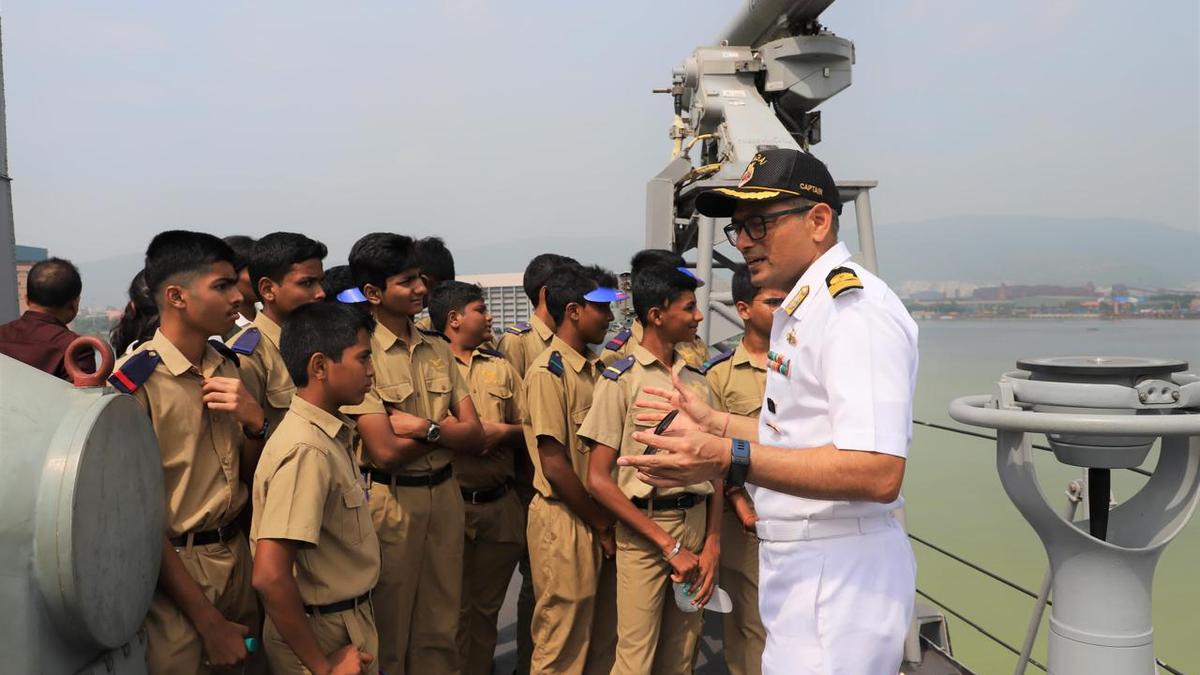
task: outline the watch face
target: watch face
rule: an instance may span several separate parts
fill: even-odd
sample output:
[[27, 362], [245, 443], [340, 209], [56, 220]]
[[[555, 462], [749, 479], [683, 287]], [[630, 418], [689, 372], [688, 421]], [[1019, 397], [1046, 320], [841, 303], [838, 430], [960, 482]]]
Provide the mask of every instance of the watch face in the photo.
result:
[[426, 440], [431, 443], [437, 443], [440, 439], [441, 433], [441, 429], [439, 425], [435, 423], [431, 423], [430, 427], [426, 435]]

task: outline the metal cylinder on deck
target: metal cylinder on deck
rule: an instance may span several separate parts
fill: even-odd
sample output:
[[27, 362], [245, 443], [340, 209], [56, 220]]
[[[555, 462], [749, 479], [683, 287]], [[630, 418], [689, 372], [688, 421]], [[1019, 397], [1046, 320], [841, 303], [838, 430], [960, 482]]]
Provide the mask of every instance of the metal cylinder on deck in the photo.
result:
[[[1178, 372], [1187, 369], [1183, 361], [1119, 357], [1060, 357], [1018, 361], [1019, 371], [1003, 376], [993, 396], [968, 396], [951, 402], [950, 414], [956, 421], [997, 430], [997, 469], [1005, 491], [1042, 540], [1050, 562], [1053, 600], [1048, 641], [1048, 670], [1054, 675], [1151, 675], [1155, 672], [1151, 597], [1154, 569], [1164, 548], [1186, 524], [1200, 500], [1200, 378]], [[1050, 506], [1037, 480], [1032, 449], [1033, 435], [1045, 433], [1059, 462], [1086, 468], [1093, 484], [1092, 509], [1087, 520], [1071, 522]], [[1141, 490], [1109, 511], [1108, 476], [1112, 469], [1140, 466], [1156, 439], [1160, 444], [1157, 466]]]
[[5, 356], [0, 356], [0, 421], [4, 441], [0, 479], [0, 603], [5, 609], [0, 620], [0, 653], [4, 653], [4, 673], [145, 673], [144, 653], [137, 636], [156, 586], [161, 550], [164, 508], [160, 453], [146, 413], [134, 399], [102, 387], [79, 388]]

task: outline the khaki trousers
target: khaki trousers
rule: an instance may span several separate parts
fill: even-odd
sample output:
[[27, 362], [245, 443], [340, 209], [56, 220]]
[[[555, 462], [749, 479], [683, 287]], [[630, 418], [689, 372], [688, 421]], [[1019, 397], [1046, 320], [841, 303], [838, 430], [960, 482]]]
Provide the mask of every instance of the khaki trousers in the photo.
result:
[[525, 550], [525, 519], [522, 506], [515, 492], [510, 491], [497, 501], [484, 504], [465, 504], [466, 520], [462, 577], [462, 601], [458, 632], [461, 672], [465, 675], [491, 675], [498, 631], [498, 616], [514, 571]]
[[531, 635], [534, 646], [529, 670], [533, 673], [553, 673], [557, 675], [606, 674], [612, 669], [616, 636], [615, 570], [612, 560], [606, 560], [591, 530], [562, 503], [548, 501], [539, 495], [534, 498], [529, 509], [527, 536], [535, 597], [535, 605], [531, 625]]
[[766, 635], [758, 609], [758, 541], [756, 535], [746, 532], [732, 509], [725, 508], [722, 520], [722, 543], [719, 572], [719, 584], [729, 595], [733, 606], [731, 612], [723, 617], [723, 647], [725, 660], [731, 675], [761, 675], [761, 664]]
[[[204, 595], [227, 620], [247, 626], [253, 635], [257, 634], [261, 624], [258, 603], [251, 584], [251, 558], [247, 537], [240, 533], [224, 543], [182, 547], [175, 549], [189, 575], [199, 586]], [[153, 675], [177, 675], [217, 673], [222, 672], [204, 665], [206, 657], [201, 636], [171, 598], [156, 590], [144, 624], [147, 634], [147, 670]], [[260, 673], [265, 671], [266, 661], [260, 653], [247, 659], [246, 673]]]
[[379, 668], [389, 675], [441, 675], [459, 672], [457, 634], [461, 593], [464, 529], [464, 507], [457, 480], [451, 478], [434, 487], [395, 487], [374, 482], [370, 489], [369, 503], [381, 550], [381, 574], [373, 595], [373, 602], [380, 647]]
[[[687, 674], [693, 671], [696, 649], [701, 629], [702, 611], [684, 613], [675, 604], [670, 576], [671, 567], [657, 546], [619, 522], [616, 529], [617, 548], [617, 569], [618, 643], [614, 675]], [[689, 550], [699, 553], [706, 530], [706, 502], [686, 510], [676, 509], [653, 512], [650, 516], [657, 524]]]
[[[367, 601], [353, 609], [326, 615], [316, 614], [308, 616], [309, 624], [323, 653], [328, 656], [352, 643], [358, 650], [371, 654], [376, 659], [363, 670], [364, 675], [377, 675], [379, 671], [378, 653], [379, 646], [371, 603]], [[304, 666], [288, 644], [284, 640], [268, 616], [264, 628], [263, 644], [273, 675], [310, 675], [311, 671]]]

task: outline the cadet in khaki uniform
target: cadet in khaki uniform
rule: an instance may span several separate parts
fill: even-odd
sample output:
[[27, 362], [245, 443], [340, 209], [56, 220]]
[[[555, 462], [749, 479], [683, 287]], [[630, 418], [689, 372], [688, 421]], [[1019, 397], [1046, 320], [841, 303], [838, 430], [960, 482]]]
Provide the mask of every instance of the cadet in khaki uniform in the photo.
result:
[[466, 381], [484, 429], [484, 452], [480, 456], [460, 455], [452, 460], [466, 508], [461, 614], [458, 635], [462, 674], [491, 675], [497, 636], [497, 620], [511, 577], [525, 549], [525, 509], [513, 487], [516, 478], [514, 451], [525, 453], [522, 425], [524, 409], [520, 378], [499, 352], [480, 346], [491, 333], [491, 320], [479, 286], [456, 281], [444, 281], [432, 291], [428, 305], [434, 327], [448, 337], [459, 370]]
[[[560, 266], [579, 264], [574, 259], [551, 253], [544, 253], [536, 256], [528, 263], [523, 275], [523, 288], [534, 310], [528, 323], [519, 323], [506, 329], [500, 338], [497, 347], [523, 380], [530, 362], [548, 348], [556, 324], [546, 305], [546, 282]], [[532, 649], [530, 631], [534, 602], [534, 596], [529, 558], [527, 550], [519, 563], [522, 582], [518, 599], [517, 628], [517, 658], [516, 671], [518, 675], [528, 675]], [[518, 453], [517, 491], [526, 510], [533, 497], [533, 466], [527, 453]]]
[[701, 626], [701, 612], [683, 612], [674, 601], [671, 581], [687, 583], [697, 608], [706, 604], [715, 586], [720, 553], [722, 495], [719, 480], [659, 491], [638, 480], [635, 471], [623, 468], [614, 474], [617, 456], [640, 455], [648, 448], [631, 437], [634, 432], [654, 425], [637, 419], [639, 413], [653, 414], [653, 410], [636, 406], [645, 386], [666, 388], [676, 378], [687, 388], [707, 400], [709, 391], [702, 374], [688, 366], [674, 345], [692, 338], [702, 317], [696, 306], [694, 279], [671, 266], [650, 266], [640, 271], [633, 281], [633, 303], [647, 331], [630, 356], [608, 367], [596, 387], [592, 407], [578, 434], [593, 443], [587, 483], [594, 497], [617, 517], [618, 645], [614, 674], [667, 673], [691, 673]]
[[379, 233], [366, 235], [355, 244], [350, 253], [351, 269], [377, 320], [371, 345], [376, 384], [361, 405], [345, 408], [342, 412], [356, 416], [361, 442], [358, 460], [370, 479], [370, 508], [382, 551], [382, 570], [373, 601], [380, 640], [380, 669], [390, 675], [455, 673], [458, 669], [457, 629], [461, 596], [464, 519], [463, 500], [450, 462], [455, 453], [479, 453], [483, 447], [483, 432], [468, 391], [444, 337], [416, 330], [411, 318], [421, 311], [426, 289], [413, 257], [413, 240], [400, 234]]
[[[759, 675], [766, 635], [758, 609], [758, 540], [754, 529], [757, 518], [751, 501], [744, 488], [726, 486], [726, 507], [723, 514], [720, 582], [732, 599], [732, 611], [723, 622], [723, 640], [725, 660], [732, 675]], [[774, 312], [787, 294], [779, 290], [755, 288], [751, 283], [748, 269], [742, 264], [734, 271], [732, 293], [736, 308], [744, 323], [745, 334], [736, 348], [710, 360], [703, 369], [712, 392], [712, 401], [714, 409], [740, 416], [758, 418], [765, 392], [767, 355]]]
[[[644, 249], [633, 256], [630, 262], [630, 271], [631, 281], [636, 279], [642, 270], [652, 267], [672, 267], [694, 279], [698, 287], [703, 284], [685, 264], [684, 258], [679, 254], [666, 249]], [[636, 318], [631, 326], [622, 330], [607, 343], [602, 353], [602, 358], [606, 366], [610, 366], [614, 363], [631, 355], [634, 347], [640, 343], [644, 334], [644, 326], [641, 320]], [[709, 349], [698, 336], [694, 335], [676, 345], [676, 350], [685, 357], [686, 362], [694, 368], [701, 368], [709, 356]]]
[[612, 318], [610, 303], [621, 295], [611, 288], [599, 287], [578, 265], [562, 269], [547, 284], [547, 302], [559, 328], [548, 349], [532, 361], [525, 380], [529, 422], [524, 433], [535, 468], [534, 485], [537, 491], [529, 507], [527, 534], [535, 599], [531, 630], [533, 645], [531, 673], [608, 674], [612, 668], [616, 638], [616, 620], [613, 517], [587, 494], [583, 483], [587, 469], [587, 448], [576, 434], [591, 405], [593, 388], [602, 366], [589, 354], [587, 345], [602, 341]]
[[264, 305], [250, 324], [228, 340], [229, 347], [240, 356], [240, 374], [248, 390], [266, 413], [268, 439], [287, 411], [295, 388], [283, 362], [279, 347], [282, 320], [298, 307], [324, 299], [322, 261], [328, 252], [323, 244], [300, 234], [275, 231], [252, 244], [248, 266], [250, 282]]
[[370, 320], [348, 307], [322, 303], [296, 309], [284, 323], [282, 353], [298, 389], [281, 424], [266, 445], [254, 478], [251, 538], [254, 549], [253, 585], [262, 597], [267, 616], [264, 631], [264, 647], [274, 675], [318, 673], [377, 673], [378, 642], [369, 594], [379, 578], [380, 560], [379, 546], [366, 502], [366, 486], [353, 457], [354, 422], [338, 412], [340, 406], [359, 404], [372, 384], [373, 372], [370, 357]]
[[[146, 252], [145, 279], [160, 312], [160, 329], [120, 363], [109, 380], [118, 390], [133, 395], [147, 410], [161, 451], [165, 497], [165, 531], [158, 585], [146, 619], [148, 668], [151, 674], [206, 673], [243, 663], [248, 658], [244, 638], [259, 626], [258, 606], [250, 584], [251, 558], [245, 534], [236, 526], [236, 519], [249, 499], [241, 468], [255, 464], [260, 444], [246, 436], [262, 436], [264, 414], [238, 378], [236, 359], [219, 341], [208, 342], [208, 336], [222, 334], [232, 328], [241, 298], [228, 244], [208, 234], [170, 230], [154, 237]], [[256, 671], [263, 661], [255, 656], [246, 664]]]

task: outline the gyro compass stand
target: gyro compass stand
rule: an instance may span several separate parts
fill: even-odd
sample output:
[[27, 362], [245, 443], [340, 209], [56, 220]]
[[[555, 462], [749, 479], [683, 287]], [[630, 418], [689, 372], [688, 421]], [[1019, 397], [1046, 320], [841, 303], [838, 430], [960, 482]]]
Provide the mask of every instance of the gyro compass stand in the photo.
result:
[[[1042, 540], [1050, 560], [1053, 600], [1048, 641], [1048, 670], [1053, 675], [1154, 675], [1151, 597], [1153, 574], [1161, 552], [1186, 524], [1200, 497], [1200, 377], [1182, 373], [1188, 365], [1183, 361], [1122, 357], [1059, 357], [1020, 360], [1017, 371], [1003, 374], [994, 396], [967, 396], [952, 401], [948, 414], [958, 422], [997, 430], [997, 468], [1005, 491]], [[1037, 482], [1032, 453], [1033, 434], [1045, 433], [1058, 461], [1088, 471], [1089, 518], [1072, 524], [1051, 507]], [[1140, 466], [1159, 437], [1162, 441], [1157, 466], [1141, 491], [1109, 511], [1110, 470]]]

